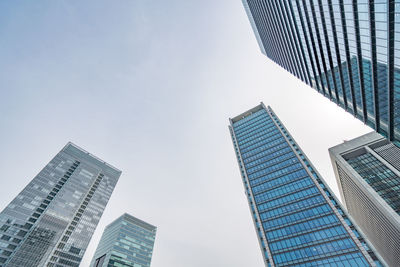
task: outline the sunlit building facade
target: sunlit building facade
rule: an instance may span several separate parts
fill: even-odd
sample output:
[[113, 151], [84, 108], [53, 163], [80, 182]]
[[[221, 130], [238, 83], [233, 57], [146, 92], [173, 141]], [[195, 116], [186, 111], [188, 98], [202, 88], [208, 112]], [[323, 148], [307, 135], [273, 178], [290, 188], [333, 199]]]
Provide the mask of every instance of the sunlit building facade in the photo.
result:
[[275, 1], [267, 0], [243, 0], [244, 5], [262, 52], [269, 58], [374, 129], [399, 145], [400, 137], [400, 0], [369, 0], [279, 0]]
[[156, 227], [130, 215], [125, 213], [120, 217], [106, 227], [99, 243], [92, 261], [90, 267], [119, 267], [123, 266], [132, 267], [150, 267], [156, 232]]
[[122, 172], [72, 143], [68, 143], [39, 173], [0, 214], [0, 266], [14, 267], [29, 266], [61, 267], [72, 266], [78, 267], [108, 201]]
[[265, 107], [263, 103], [230, 120], [230, 130], [246, 194], [266, 266], [381, 266], [385, 264], [374, 251], [343, 209], [338, 201], [314, 167], [270, 107]]
[[374, 132], [372, 132], [341, 144], [329, 149], [330, 154], [338, 185], [344, 204], [349, 213], [366, 236], [387, 263], [391, 266], [400, 266], [400, 148], [394, 145], [385, 138]]

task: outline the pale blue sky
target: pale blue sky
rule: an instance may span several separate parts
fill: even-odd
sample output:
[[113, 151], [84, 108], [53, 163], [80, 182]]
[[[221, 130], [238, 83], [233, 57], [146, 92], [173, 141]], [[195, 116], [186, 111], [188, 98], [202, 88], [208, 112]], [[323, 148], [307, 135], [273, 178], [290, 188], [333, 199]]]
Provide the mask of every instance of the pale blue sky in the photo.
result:
[[331, 186], [337, 192], [327, 150], [331, 146], [370, 131], [360, 122], [277, 66], [261, 54], [240, 0], [165, 1], [157, 0], [89, 0], [85, 1], [65, 0], [5, 0], [0, 2], [0, 137], [1, 147], [0, 208], [5, 207], [57, 152], [70, 140], [122, 170], [122, 175], [91, 242], [81, 266], [88, 266], [105, 226], [126, 211], [158, 227], [152, 267], [263, 266], [262, 259], [227, 127], [229, 119], [256, 105], [261, 101], [271, 106]]

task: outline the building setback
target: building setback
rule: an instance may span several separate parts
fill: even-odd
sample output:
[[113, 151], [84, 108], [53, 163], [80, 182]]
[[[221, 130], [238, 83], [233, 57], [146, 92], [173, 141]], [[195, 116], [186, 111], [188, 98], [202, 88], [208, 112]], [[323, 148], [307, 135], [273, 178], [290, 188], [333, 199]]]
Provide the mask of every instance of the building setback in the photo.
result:
[[349, 213], [379, 253], [390, 266], [400, 266], [400, 148], [387, 141], [384, 137], [374, 132], [372, 132], [329, 149], [330, 154], [336, 177], [342, 198]]
[[400, 0], [386, 1], [368, 0], [243, 0], [244, 5], [262, 52], [269, 58], [371, 127], [399, 145], [400, 135]]
[[319, 174], [270, 107], [266, 108], [263, 103], [230, 120], [230, 130], [246, 194], [266, 266], [380, 266], [385, 265], [378, 257], [350, 219]]
[[78, 267], [90, 240], [116, 184], [122, 172], [71, 143], [68, 143], [39, 173], [0, 214], [0, 266], [15, 267], [27, 266], [31, 267], [38, 266], [55, 267], [74, 266]]
[[121, 266], [138, 267], [149, 267], [151, 262], [152, 255], [156, 232], [156, 227], [125, 213], [120, 217], [106, 227], [102, 236], [91, 263], [90, 267], [117, 267]]

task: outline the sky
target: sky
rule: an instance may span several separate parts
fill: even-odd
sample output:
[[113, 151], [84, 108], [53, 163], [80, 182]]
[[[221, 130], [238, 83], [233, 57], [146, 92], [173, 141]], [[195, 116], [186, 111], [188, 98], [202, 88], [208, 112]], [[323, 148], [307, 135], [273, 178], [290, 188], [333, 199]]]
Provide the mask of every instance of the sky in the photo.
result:
[[105, 226], [125, 212], [129, 213], [158, 227], [151, 267], [264, 266], [228, 129], [229, 119], [263, 102], [269, 104], [336, 194], [338, 190], [328, 153], [328, 148], [371, 131], [368, 127], [268, 59], [261, 53], [240, 0], [168, 0], [91, 0], [83, 1], [63, 0], [19, 1], [5, 0], [0, 2], [0, 156], [0, 209], [4, 208], [57, 153], [69, 140], [121, 170], [122, 174], [88, 247], [81, 266], [88, 266]]

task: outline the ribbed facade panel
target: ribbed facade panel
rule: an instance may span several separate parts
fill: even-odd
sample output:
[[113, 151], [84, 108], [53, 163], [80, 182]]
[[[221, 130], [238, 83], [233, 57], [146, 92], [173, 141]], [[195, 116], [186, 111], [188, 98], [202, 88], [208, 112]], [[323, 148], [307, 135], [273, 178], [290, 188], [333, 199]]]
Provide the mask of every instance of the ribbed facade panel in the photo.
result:
[[400, 6], [400, 0], [247, 0], [243, 0], [256, 32], [257, 38], [261, 40], [260, 45], [267, 56], [297, 77], [311, 86], [381, 134], [398, 144], [400, 140]]

